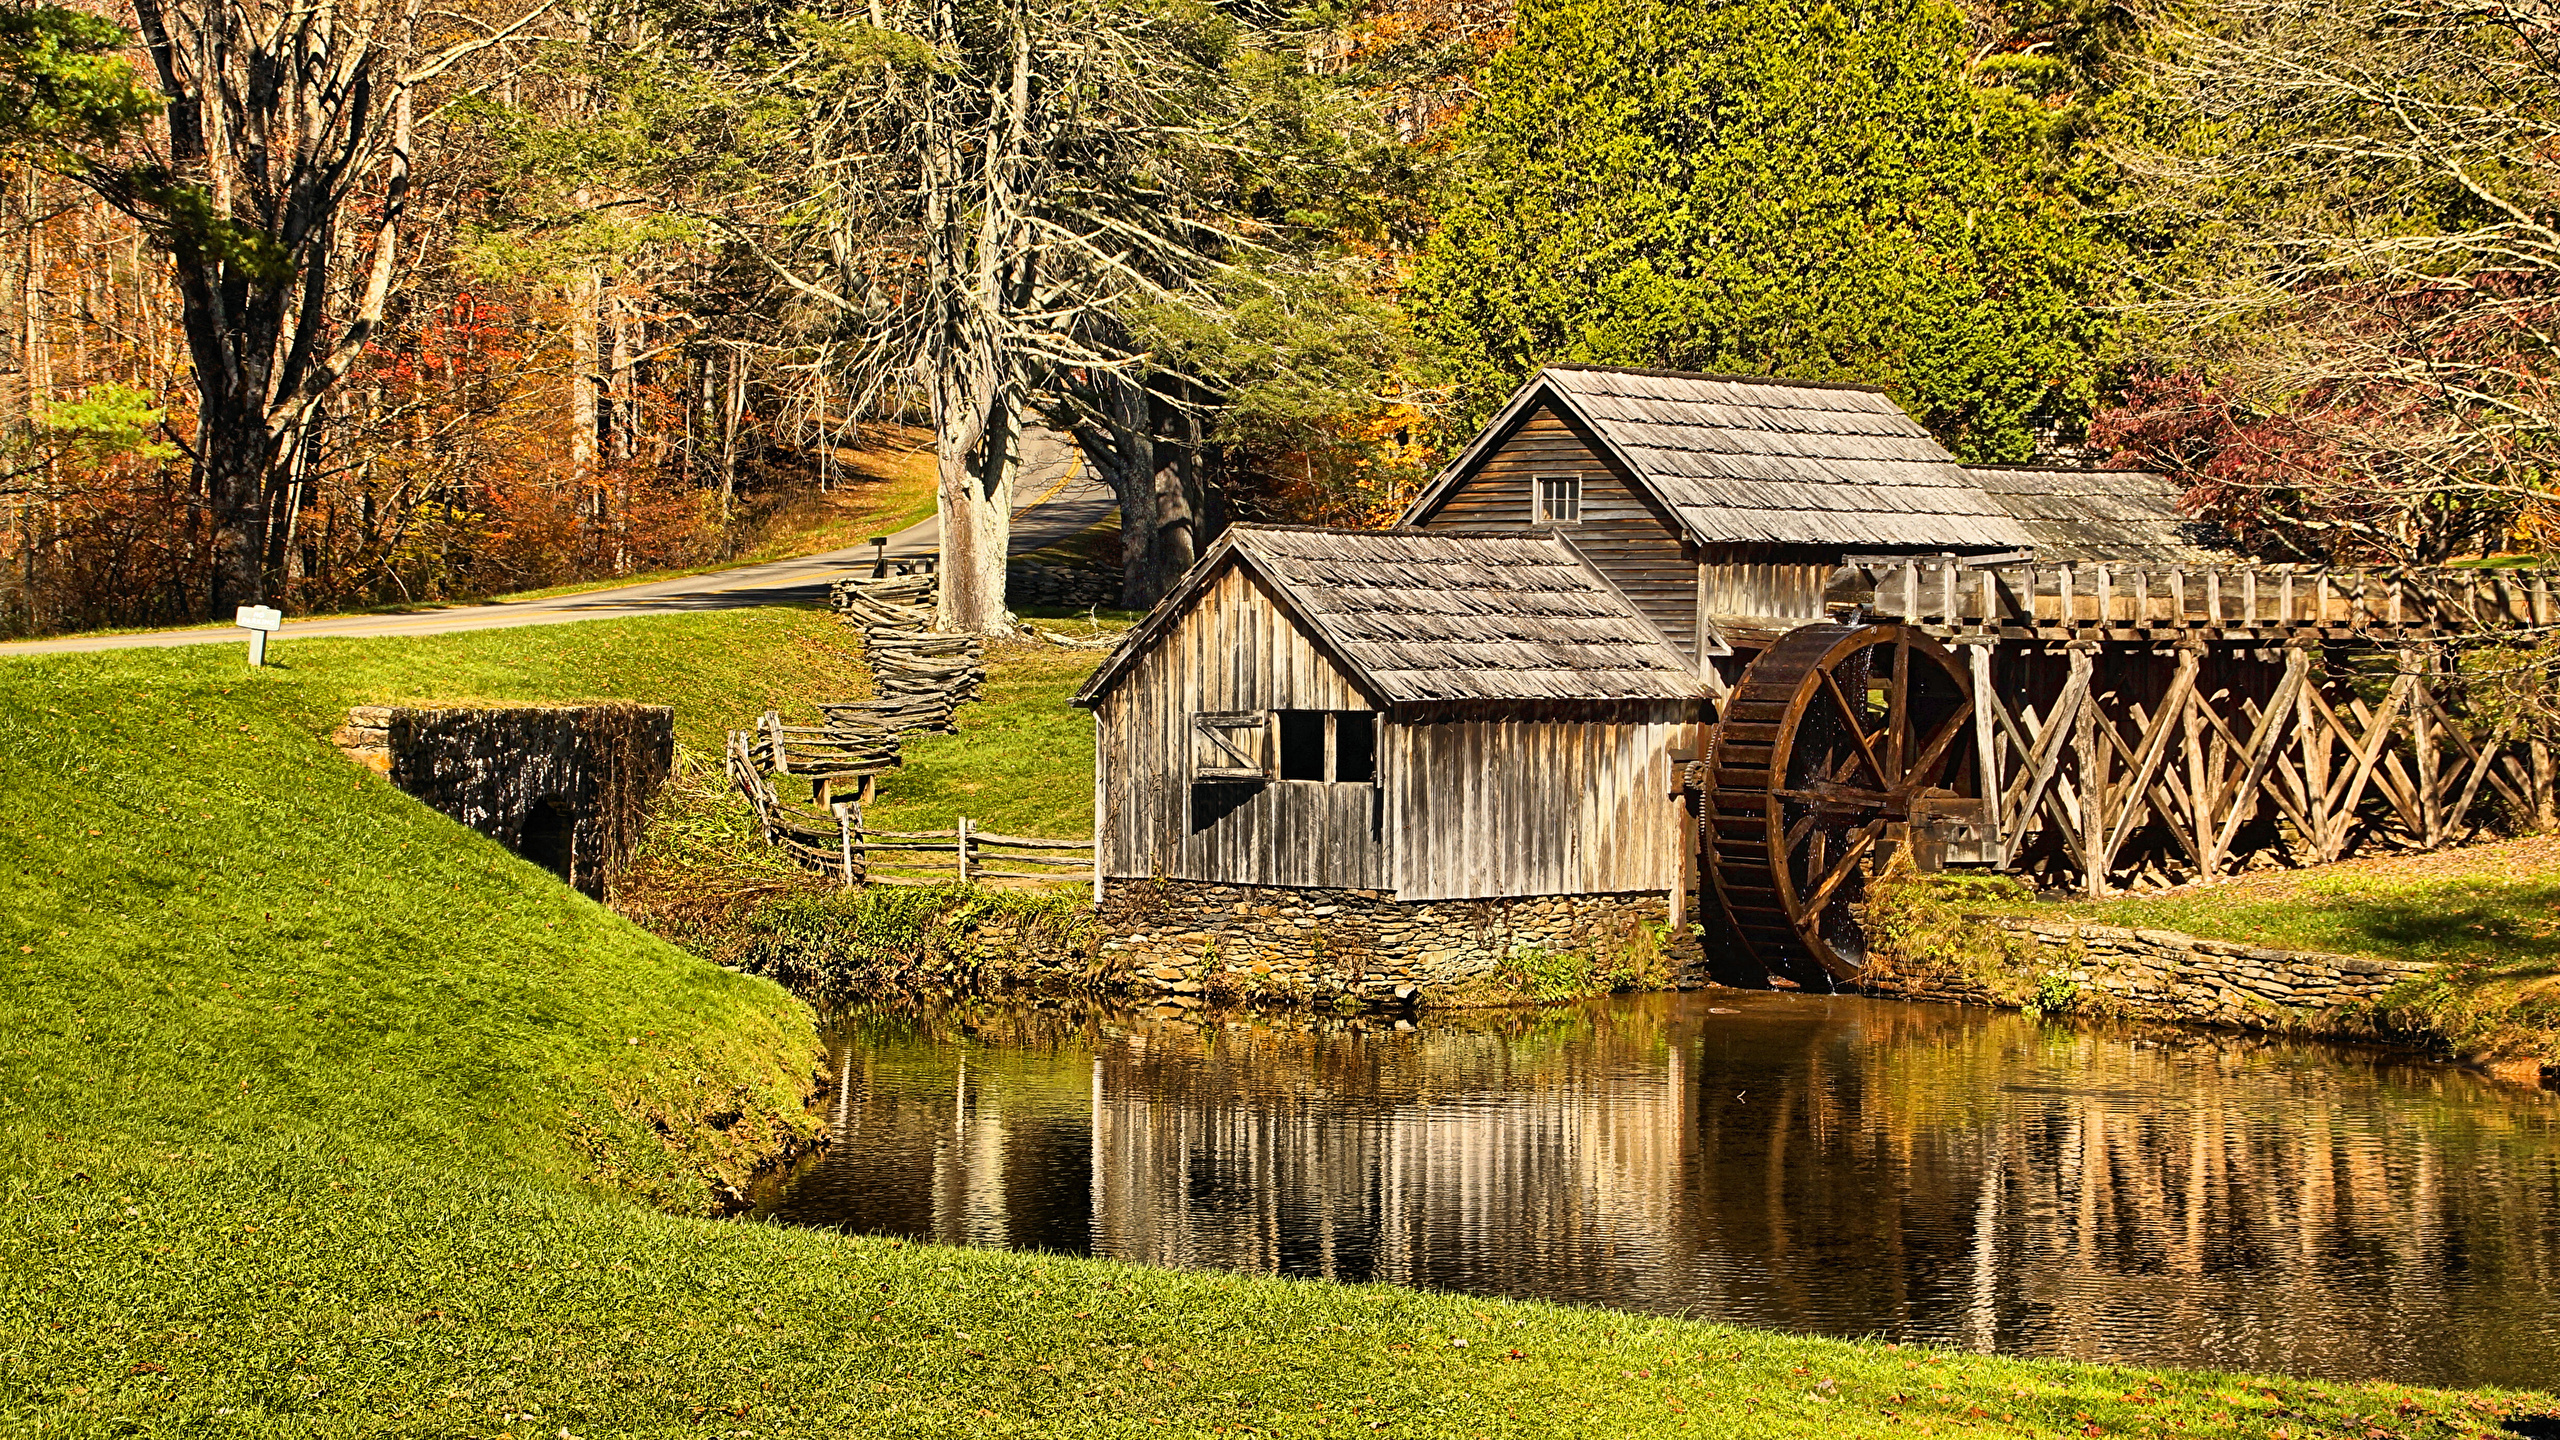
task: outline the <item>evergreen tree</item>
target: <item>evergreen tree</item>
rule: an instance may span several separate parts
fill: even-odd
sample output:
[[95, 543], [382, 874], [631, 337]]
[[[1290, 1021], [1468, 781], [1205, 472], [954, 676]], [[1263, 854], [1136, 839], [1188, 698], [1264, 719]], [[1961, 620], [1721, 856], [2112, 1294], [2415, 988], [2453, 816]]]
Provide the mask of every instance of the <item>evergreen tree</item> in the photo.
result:
[[1460, 136], [1461, 160], [1409, 295], [1425, 330], [1453, 358], [1458, 425], [1476, 424], [1540, 363], [1574, 361], [1880, 383], [1962, 455], [1975, 460], [2027, 459], [2039, 425], [2075, 426], [2089, 411], [2103, 331], [2089, 301], [2109, 270], [2097, 228], [2074, 200], [2053, 106], [1973, 74], [1964, 16], [1939, 0], [1534, 0], [1522, 6], [1518, 42], [1496, 60]]

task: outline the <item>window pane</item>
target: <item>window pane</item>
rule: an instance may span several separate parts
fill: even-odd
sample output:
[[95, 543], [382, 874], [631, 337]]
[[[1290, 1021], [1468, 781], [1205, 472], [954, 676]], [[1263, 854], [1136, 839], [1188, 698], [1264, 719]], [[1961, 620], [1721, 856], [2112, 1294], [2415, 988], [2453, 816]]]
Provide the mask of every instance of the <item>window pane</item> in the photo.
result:
[[1372, 712], [1337, 712], [1335, 737], [1336, 769], [1335, 777], [1338, 781], [1368, 783], [1375, 779], [1375, 718]]
[[1540, 477], [1538, 481], [1538, 512], [1541, 523], [1579, 523], [1580, 476]]
[[1322, 780], [1324, 776], [1324, 711], [1284, 710], [1279, 715], [1280, 747], [1280, 775], [1283, 780]]

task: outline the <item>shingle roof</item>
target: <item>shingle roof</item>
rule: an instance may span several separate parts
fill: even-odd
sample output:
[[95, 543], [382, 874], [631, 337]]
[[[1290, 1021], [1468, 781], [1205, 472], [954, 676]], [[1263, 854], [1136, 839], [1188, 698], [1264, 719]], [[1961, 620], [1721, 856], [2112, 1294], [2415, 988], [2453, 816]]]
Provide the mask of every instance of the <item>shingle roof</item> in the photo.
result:
[[1166, 632], [1225, 563], [1243, 564], [1277, 592], [1285, 606], [1369, 689], [1389, 704], [1478, 700], [1693, 700], [1703, 693], [1689, 663], [1631, 603], [1564, 540], [1550, 535], [1324, 530], [1242, 525], [1229, 528], [1176, 592], [1167, 596], [1076, 697], [1080, 704], [1097, 701], [1134, 660]]
[[[1541, 396], [1551, 395], [1591, 430], [1700, 542], [2003, 549], [2028, 544], [2027, 532], [1991, 499], [1935, 438], [1878, 389], [1850, 385], [1556, 365], [1539, 372], [1443, 477], [1462, 474]], [[1445, 487], [1435, 485], [1417, 512]]]
[[2180, 514], [2175, 487], [2164, 477], [2144, 471], [2114, 471], [2032, 466], [1980, 466], [1970, 470], [1987, 495], [2023, 524], [2040, 559], [2059, 561], [2099, 560], [2128, 562], [2205, 563], [2233, 559], [2226, 540], [2214, 528]]

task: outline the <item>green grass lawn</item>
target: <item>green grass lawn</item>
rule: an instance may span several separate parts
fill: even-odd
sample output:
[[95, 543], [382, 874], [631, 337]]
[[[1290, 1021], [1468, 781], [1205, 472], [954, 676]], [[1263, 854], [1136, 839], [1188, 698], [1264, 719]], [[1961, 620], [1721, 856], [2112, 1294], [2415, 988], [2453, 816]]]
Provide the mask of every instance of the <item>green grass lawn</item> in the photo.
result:
[[[810, 1015], [777, 989], [686, 956], [346, 763], [321, 738], [355, 700], [674, 699], [687, 746], [702, 746], [739, 715], [840, 683], [852, 658], [825, 615], [756, 610], [437, 637], [303, 642], [285, 669], [249, 674], [226, 649], [0, 659], [0, 1189], [0, 1427], [8, 1435], [387, 1436], [1540, 1435], [2480, 1435], [2528, 1398], [2010, 1361], [1543, 1306], [912, 1245], [700, 1218], [723, 1179], [808, 1127], [800, 1097], [818, 1050]], [[1013, 744], [1042, 748], [1026, 717]]]

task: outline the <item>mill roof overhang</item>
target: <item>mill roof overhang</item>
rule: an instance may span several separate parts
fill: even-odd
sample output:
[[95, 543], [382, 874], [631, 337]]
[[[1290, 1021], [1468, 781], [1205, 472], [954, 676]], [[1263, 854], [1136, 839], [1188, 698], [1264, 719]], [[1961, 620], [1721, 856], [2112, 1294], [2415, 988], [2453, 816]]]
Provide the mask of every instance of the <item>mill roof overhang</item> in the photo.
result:
[[1594, 701], [1699, 700], [1704, 693], [1686, 657], [1566, 539], [1552, 532], [1471, 533], [1404, 530], [1356, 531], [1239, 524], [1227, 530], [1073, 698], [1078, 705], [1094, 706], [1165, 636], [1223, 570], [1240, 566], [1262, 583], [1289, 617], [1383, 707], [1473, 701]]
[[1987, 494], [2027, 529], [2038, 559], [2050, 562], [2105, 561], [2123, 563], [2225, 563], [2237, 558], [2226, 537], [2217, 528], [2184, 515], [2175, 484], [2160, 474], [2138, 470], [2105, 470], [2052, 465], [1985, 465], [1967, 467]]
[[2028, 532], [1923, 428], [1879, 389], [1862, 385], [1558, 364], [1533, 376], [1406, 512], [1403, 523], [1415, 524], [1494, 452], [1537, 405], [1551, 402], [1585, 427], [1633, 482], [1674, 515], [1689, 537], [1701, 544], [1757, 543], [2000, 551], [2030, 544]]

